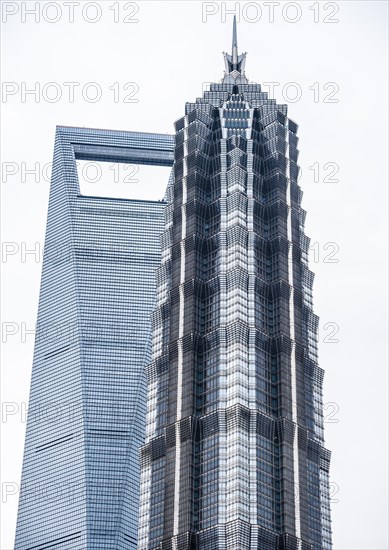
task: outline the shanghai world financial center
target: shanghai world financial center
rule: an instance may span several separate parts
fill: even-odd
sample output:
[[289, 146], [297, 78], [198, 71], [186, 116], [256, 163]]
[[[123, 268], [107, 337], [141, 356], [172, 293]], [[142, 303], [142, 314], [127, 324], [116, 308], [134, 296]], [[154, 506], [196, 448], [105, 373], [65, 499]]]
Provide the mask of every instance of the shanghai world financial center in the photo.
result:
[[[329, 471], [330, 453], [324, 446], [322, 392], [323, 372], [318, 365], [317, 342], [318, 319], [312, 308], [313, 273], [308, 268], [309, 239], [304, 232], [305, 211], [301, 207], [302, 194], [299, 184], [297, 124], [288, 117], [287, 106], [278, 104], [245, 76], [246, 55], [238, 52], [235, 20], [231, 54], [224, 54], [225, 70], [222, 82], [212, 84], [196, 102], [186, 104], [185, 115], [175, 123], [175, 135], [57, 127], [28, 417], [15, 550], [120, 550], [331, 550]], [[163, 201], [145, 201], [81, 195], [76, 166], [79, 160], [172, 167]]]

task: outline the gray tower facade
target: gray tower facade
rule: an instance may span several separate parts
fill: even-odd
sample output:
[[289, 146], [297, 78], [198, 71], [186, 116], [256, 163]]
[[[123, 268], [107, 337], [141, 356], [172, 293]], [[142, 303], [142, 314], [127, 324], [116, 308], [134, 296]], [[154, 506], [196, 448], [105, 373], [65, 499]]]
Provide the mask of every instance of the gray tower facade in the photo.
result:
[[172, 166], [173, 157], [173, 138], [167, 135], [57, 127], [56, 136], [35, 347], [16, 537], [16, 550], [73, 549], [136, 549], [139, 494], [139, 448], [144, 439], [146, 385], [145, 366], [150, 360], [150, 314], [155, 303], [155, 271], [160, 262], [160, 234], [163, 228], [164, 202], [136, 201], [80, 195], [76, 165], [77, 159]]
[[297, 125], [288, 117], [286, 105], [280, 105], [245, 77], [245, 54], [238, 54], [235, 23], [231, 55], [225, 54], [226, 73], [221, 84], [214, 84], [194, 103], [186, 103], [185, 116], [176, 122], [174, 179], [168, 190], [161, 264], [157, 273], [157, 303], [153, 315], [153, 337], [152, 360], [147, 368], [148, 386], [146, 442], [141, 451], [141, 496], [138, 550], [331, 550], [329, 475], [330, 452], [324, 447], [322, 399], [323, 372], [318, 365], [317, 346], [318, 319], [312, 309], [313, 274], [308, 267], [309, 240], [304, 232], [305, 213], [301, 206], [302, 194], [298, 184], [298, 148]]

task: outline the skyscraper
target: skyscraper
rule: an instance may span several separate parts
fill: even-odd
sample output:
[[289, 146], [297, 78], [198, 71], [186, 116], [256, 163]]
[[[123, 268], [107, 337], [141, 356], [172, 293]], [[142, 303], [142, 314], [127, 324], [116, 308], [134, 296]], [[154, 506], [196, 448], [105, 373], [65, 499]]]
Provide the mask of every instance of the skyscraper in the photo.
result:
[[160, 261], [159, 236], [162, 230], [165, 202], [135, 201], [81, 195], [78, 183], [76, 161], [87, 160], [172, 166], [173, 157], [173, 138], [167, 135], [57, 127], [35, 347], [15, 548], [19, 550], [70, 549], [136, 549], [139, 493], [139, 447], [144, 438], [146, 383], [144, 368], [149, 360], [150, 314], [155, 301], [155, 270]]
[[324, 447], [322, 400], [323, 372], [318, 365], [316, 332], [318, 321], [312, 310], [312, 273], [307, 266], [309, 241], [304, 232], [305, 213], [301, 206], [302, 193], [298, 185], [298, 150], [297, 125], [288, 117], [286, 105], [279, 105], [245, 76], [246, 54], [238, 54], [235, 20], [231, 55], [225, 54], [225, 75], [221, 83], [212, 85], [195, 103], [186, 103], [185, 116], [176, 122], [174, 176], [168, 191], [161, 264], [157, 273], [157, 305], [152, 317], [153, 331], [152, 361], [147, 368], [148, 402], [145, 445], [141, 449], [141, 491], [139, 550], [250, 550], [330, 550], [331, 538], [328, 479], [330, 452]]

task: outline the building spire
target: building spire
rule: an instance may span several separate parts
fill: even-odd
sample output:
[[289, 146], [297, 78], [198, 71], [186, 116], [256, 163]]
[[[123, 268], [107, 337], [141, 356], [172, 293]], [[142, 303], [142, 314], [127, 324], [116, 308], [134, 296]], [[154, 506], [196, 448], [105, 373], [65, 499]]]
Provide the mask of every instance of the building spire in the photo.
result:
[[234, 16], [233, 22], [232, 45], [232, 50], [231, 55], [223, 52], [225, 63], [225, 79], [229, 76], [236, 80], [237, 78], [246, 80], [244, 72], [246, 57], [246, 53], [238, 55], [237, 29], [236, 16]]
[[233, 24], [233, 28], [232, 47], [232, 60], [234, 65], [238, 64], [237, 63], [238, 55], [237, 33], [236, 17], [234, 14]]

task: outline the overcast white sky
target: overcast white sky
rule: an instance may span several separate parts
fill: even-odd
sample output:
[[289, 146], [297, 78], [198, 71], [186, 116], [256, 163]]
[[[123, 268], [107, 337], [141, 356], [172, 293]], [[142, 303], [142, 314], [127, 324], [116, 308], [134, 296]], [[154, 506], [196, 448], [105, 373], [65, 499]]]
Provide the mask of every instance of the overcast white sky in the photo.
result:
[[[205, 2], [38, 2], [35, 15], [26, 13], [36, 2], [1, 2], [2, 16], [2, 239], [3, 243], [2, 376], [2, 527], [1, 550], [10, 550], [13, 544], [25, 429], [25, 408], [28, 401], [34, 338], [27, 331], [35, 328], [49, 187], [49, 172], [56, 125], [65, 125], [172, 133], [174, 121], [183, 115], [185, 102], [200, 96], [207, 82], [219, 81], [223, 74], [222, 51], [231, 47], [232, 11], [239, 15], [238, 33], [239, 49], [248, 52], [246, 68], [249, 79], [261, 83], [274, 83], [274, 98], [289, 105], [289, 116], [299, 124], [301, 185], [304, 192], [303, 207], [308, 211], [306, 230], [312, 241], [311, 268], [316, 274], [314, 289], [315, 312], [320, 316], [320, 365], [325, 369], [326, 443], [333, 453], [331, 470], [334, 550], [387, 550], [387, 304], [386, 284], [387, 226], [387, 1], [308, 2]], [[127, 173], [119, 173], [120, 184], [105, 174], [106, 194], [153, 193], [159, 199], [166, 175], [150, 178], [142, 166], [132, 182], [122, 182]], [[38, 163], [37, 177], [28, 172]], [[36, 248], [36, 254], [25, 255], [25, 251]], [[37, 95], [25, 93], [36, 86]]]

